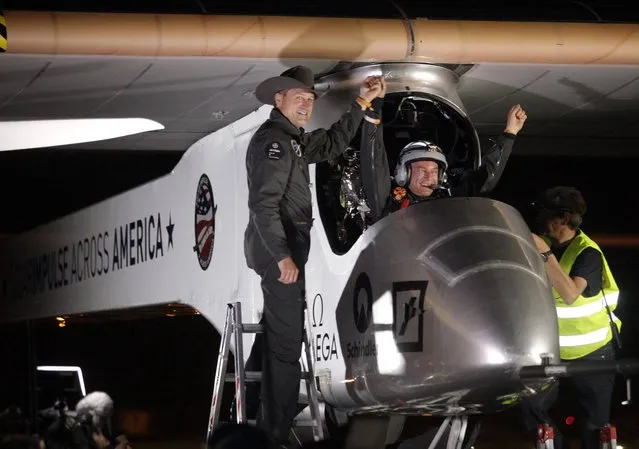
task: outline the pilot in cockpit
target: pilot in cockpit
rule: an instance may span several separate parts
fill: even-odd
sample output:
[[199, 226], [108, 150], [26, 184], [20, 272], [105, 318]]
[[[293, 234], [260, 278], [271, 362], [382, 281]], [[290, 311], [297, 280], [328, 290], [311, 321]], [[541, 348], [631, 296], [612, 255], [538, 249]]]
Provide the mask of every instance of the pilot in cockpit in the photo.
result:
[[[374, 221], [388, 214], [417, 203], [444, 196], [457, 196], [465, 194], [460, 188], [464, 182], [452, 187], [447, 184], [447, 176], [448, 162], [441, 148], [433, 142], [422, 140], [411, 142], [401, 150], [393, 175], [394, 185], [392, 185], [388, 159], [385, 148], [381, 113], [386, 91], [386, 81], [382, 78], [382, 92], [379, 97], [373, 100], [371, 108], [376, 112], [377, 119], [368, 118], [362, 124], [360, 144], [361, 178], [370, 212], [370, 218]], [[516, 136], [522, 128], [527, 118], [525, 110], [519, 105], [513, 105], [508, 113], [505, 128], [489, 150], [482, 154], [482, 162], [478, 171], [468, 170], [462, 174], [461, 179], [473, 177], [481, 186], [479, 190], [483, 195], [493, 190], [503, 171], [504, 166], [510, 154]]]
[[[451, 196], [451, 191], [447, 181], [447, 176], [446, 172], [448, 165], [445, 155], [440, 147], [429, 141], [422, 140], [412, 142], [405, 146], [401, 151], [399, 155], [393, 178], [396, 185], [386, 201], [385, 212], [390, 213], [428, 199]], [[389, 190], [384, 187], [384, 191]]]

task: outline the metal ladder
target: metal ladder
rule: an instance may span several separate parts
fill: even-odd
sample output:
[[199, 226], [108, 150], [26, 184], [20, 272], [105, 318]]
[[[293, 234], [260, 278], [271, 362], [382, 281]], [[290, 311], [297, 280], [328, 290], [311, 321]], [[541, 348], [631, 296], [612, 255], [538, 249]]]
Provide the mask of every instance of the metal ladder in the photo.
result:
[[[243, 333], [259, 333], [263, 332], [262, 324], [243, 324], [242, 319], [240, 302], [227, 304], [226, 318], [221, 340], [214, 382], [214, 386], [206, 442], [210, 441], [211, 434], [218, 425], [222, 399], [223, 387], [225, 382], [234, 382], [236, 395], [236, 411], [237, 423], [246, 423], [245, 396], [245, 382], [255, 382], [261, 380], [261, 371], [245, 371], [244, 367], [243, 346]], [[320, 417], [320, 411], [317, 388], [313, 371], [313, 367], [306, 329], [304, 329], [303, 334], [304, 355], [306, 359], [306, 371], [302, 371], [302, 380], [305, 380], [311, 417], [311, 424], [314, 440], [319, 441], [324, 438], [324, 431]], [[235, 346], [234, 373], [226, 373], [230, 348], [231, 334], [233, 333]]]

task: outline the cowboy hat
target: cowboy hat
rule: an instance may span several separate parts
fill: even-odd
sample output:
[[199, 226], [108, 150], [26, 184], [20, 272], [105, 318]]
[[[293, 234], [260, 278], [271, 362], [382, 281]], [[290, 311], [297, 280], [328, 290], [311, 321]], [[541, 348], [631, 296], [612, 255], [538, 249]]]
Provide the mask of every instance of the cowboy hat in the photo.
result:
[[255, 93], [256, 98], [262, 103], [270, 105], [274, 105], [274, 97], [276, 93], [290, 89], [296, 88], [309, 90], [318, 98], [318, 94], [313, 90], [314, 84], [314, 77], [312, 71], [308, 68], [304, 66], [295, 66], [285, 71], [279, 76], [269, 78], [260, 83], [257, 87]]

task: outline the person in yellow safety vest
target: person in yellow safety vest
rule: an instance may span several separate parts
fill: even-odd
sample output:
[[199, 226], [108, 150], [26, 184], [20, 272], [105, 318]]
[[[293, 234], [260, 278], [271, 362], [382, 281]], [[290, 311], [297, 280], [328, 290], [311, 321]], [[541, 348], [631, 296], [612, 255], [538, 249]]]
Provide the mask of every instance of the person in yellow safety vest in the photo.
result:
[[[572, 187], [558, 186], [546, 190], [535, 205], [538, 209], [537, 220], [540, 235], [533, 234], [533, 239], [544, 261], [546, 272], [551, 283], [558, 317], [560, 356], [562, 361], [585, 360], [613, 360], [615, 356], [611, 319], [619, 330], [622, 322], [613, 314], [618, 302], [619, 290], [606, 259], [598, 245], [583, 232], [580, 227], [586, 210], [586, 204], [580, 191]], [[581, 449], [595, 449], [599, 447], [598, 430], [609, 422], [612, 396], [615, 378], [614, 374], [598, 374], [577, 376], [563, 379], [544, 392], [521, 402], [525, 426], [533, 435], [539, 423], [547, 423], [553, 426], [555, 433], [555, 448], [561, 449], [562, 435], [548, 415], [548, 411], [560, 393], [570, 389], [576, 396], [576, 402], [583, 411], [580, 423]]]

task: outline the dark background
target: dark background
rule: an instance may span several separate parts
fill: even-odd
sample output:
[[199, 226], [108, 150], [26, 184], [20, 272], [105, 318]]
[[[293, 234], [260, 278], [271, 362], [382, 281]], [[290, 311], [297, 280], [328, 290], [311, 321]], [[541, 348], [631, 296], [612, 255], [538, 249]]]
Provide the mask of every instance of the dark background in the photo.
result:
[[[35, 349], [39, 363], [78, 364], [84, 368], [88, 390], [103, 389], [113, 395], [118, 413], [118, 424], [135, 437], [135, 428], [148, 437], [168, 439], [202, 438], [208, 414], [219, 336], [205, 320], [195, 314], [174, 317], [138, 318], [134, 321], [106, 318], [60, 328], [51, 320], [35, 325], [32, 331], [37, 343]], [[3, 210], [0, 233], [7, 235], [26, 230], [141, 184], [169, 172], [179, 160], [181, 153], [147, 151], [139, 153], [89, 151], [30, 150], [0, 154], [0, 202]], [[48, 2], [29, 0], [0, 0], [0, 9], [74, 11], [259, 14], [326, 16], [399, 17], [404, 13], [412, 17], [427, 17], [432, 19], [577, 21], [582, 22], [639, 22], [639, 14], [629, 1], [585, 1], [519, 2], [514, 6], [509, 2], [400, 1], [396, 2], [299, 2], [294, 6], [284, 2], [217, 1], [205, 0], [156, 2], [151, 0], [84, 2]], [[499, 185], [492, 196], [514, 206], [527, 216], [529, 202], [543, 189], [558, 184], [575, 186], [582, 191], [589, 206], [583, 227], [588, 234], [633, 235], [639, 227], [639, 215], [635, 212], [638, 159], [561, 157], [517, 156], [517, 145]], [[622, 335], [625, 356], [639, 356], [638, 327], [633, 321], [638, 309], [635, 298], [639, 290], [639, 278], [635, 269], [639, 248], [631, 242], [625, 246], [602, 246], [622, 292], [616, 314], [623, 320]], [[0, 369], [0, 411], [11, 402], [27, 403], [21, 387], [27, 380], [26, 372], [14, 367], [24, 366], [28, 352], [25, 324], [0, 325], [0, 365], [10, 369]], [[625, 409], [618, 405], [624, 391], [619, 381], [612, 413], [623, 438], [639, 417], [633, 404]], [[487, 419], [486, 435], [503, 435], [505, 422], [516, 423], [517, 413], [513, 411], [496, 420]], [[149, 418], [148, 425], [141, 424], [139, 410]]]

